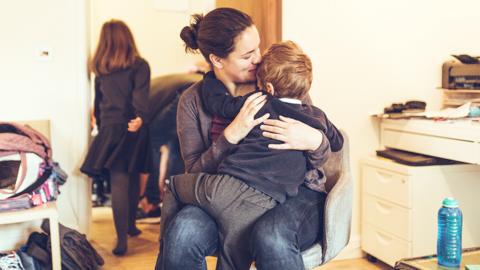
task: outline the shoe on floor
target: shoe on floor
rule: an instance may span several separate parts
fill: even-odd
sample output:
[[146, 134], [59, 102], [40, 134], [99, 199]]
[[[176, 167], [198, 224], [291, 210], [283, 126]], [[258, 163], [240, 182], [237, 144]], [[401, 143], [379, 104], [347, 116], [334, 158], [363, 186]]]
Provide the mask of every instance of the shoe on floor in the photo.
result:
[[140, 223], [149, 223], [151, 224], [160, 223], [161, 210], [160, 207], [158, 207], [146, 213], [141, 208], [137, 209], [136, 218], [137, 222]]
[[14, 252], [6, 254], [0, 254], [0, 269], [17, 270], [23, 270], [24, 268], [21, 261], [20, 257]]

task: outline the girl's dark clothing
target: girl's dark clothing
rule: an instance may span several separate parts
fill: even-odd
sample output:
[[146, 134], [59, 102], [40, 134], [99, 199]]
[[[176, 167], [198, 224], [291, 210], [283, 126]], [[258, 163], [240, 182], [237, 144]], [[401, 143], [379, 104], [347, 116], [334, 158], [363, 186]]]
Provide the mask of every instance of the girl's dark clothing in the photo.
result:
[[[150, 69], [148, 63], [144, 60], [139, 58], [132, 66], [108, 74], [97, 76], [95, 80], [95, 114], [99, 128], [99, 133], [94, 139], [84, 162], [80, 170], [84, 173], [91, 176], [100, 175], [108, 171], [113, 170], [131, 173], [148, 171], [148, 145], [149, 141], [147, 111], [148, 94], [150, 83]], [[141, 127], [137, 132], [128, 132], [128, 122], [138, 116], [144, 121]]]
[[95, 111], [97, 118], [103, 126], [113, 124], [124, 124], [138, 116], [141, 117], [144, 122], [148, 122], [146, 118], [148, 109], [148, 97], [150, 85], [150, 69], [148, 63], [142, 59], [138, 59], [133, 65], [127, 68], [115, 71], [105, 75], [97, 76], [95, 80]]

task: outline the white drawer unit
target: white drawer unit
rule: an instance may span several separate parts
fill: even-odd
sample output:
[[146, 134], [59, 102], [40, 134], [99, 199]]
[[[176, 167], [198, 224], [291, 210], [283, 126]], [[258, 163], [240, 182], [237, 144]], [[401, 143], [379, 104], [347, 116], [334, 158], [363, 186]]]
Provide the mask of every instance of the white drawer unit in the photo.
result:
[[410, 223], [411, 225], [411, 211], [408, 209], [385, 200], [371, 196], [365, 196], [364, 201], [364, 217], [366, 222], [374, 225], [385, 230], [387, 232], [398, 237], [408, 240], [412, 239]]
[[463, 235], [463, 248], [480, 246], [480, 210], [478, 201], [480, 189], [480, 166], [467, 164], [413, 167], [399, 164], [386, 159], [375, 157], [371, 157], [362, 160], [362, 248], [368, 255], [369, 259], [377, 258], [392, 266], [401, 258], [422, 256], [436, 253], [437, 217], [437, 212], [441, 205], [441, 201], [446, 197], [453, 197], [458, 200], [464, 216]]
[[393, 266], [399, 257], [402, 258], [410, 257], [411, 251], [411, 243], [382, 230], [375, 226], [367, 223], [364, 227], [362, 246], [363, 249], [368, 251], [369, 254], [375, 254], [374, 256], [386, 263]]
[[389, 170], [384, 169], [377, 167], [365, 167], [363, 171], [363, 177], [365, 185], [365, 192], [369, 194], [395, 203], [407, 207], [411, 207], [410, 196], [411, 196], [410, 187], [408, 176]]

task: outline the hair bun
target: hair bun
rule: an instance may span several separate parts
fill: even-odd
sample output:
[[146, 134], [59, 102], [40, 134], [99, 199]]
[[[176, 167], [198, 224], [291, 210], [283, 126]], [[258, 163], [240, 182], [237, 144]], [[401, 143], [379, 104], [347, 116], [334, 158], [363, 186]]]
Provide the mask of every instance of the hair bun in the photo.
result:
[[185, 46], [187, 50], [196, 50], [198, 49], [198, 45], [196, 39], [196, 34], [197, 34], [193, 28], [189, 26], [185, 26], [182, 30], [180, 34], [181, 39], [185, 42]]
[[194, 14], [196, 15], [192, 15], [192, 19], [190, 25], [191, 26], [185, 26], [181, 31], [180, 35], [181, 39], [185, 42], [185, 47], [186, 51], [195, 51], [199, 48], [197, 42], [198, 32], [200, 24], [204, 17], [200, 14]]

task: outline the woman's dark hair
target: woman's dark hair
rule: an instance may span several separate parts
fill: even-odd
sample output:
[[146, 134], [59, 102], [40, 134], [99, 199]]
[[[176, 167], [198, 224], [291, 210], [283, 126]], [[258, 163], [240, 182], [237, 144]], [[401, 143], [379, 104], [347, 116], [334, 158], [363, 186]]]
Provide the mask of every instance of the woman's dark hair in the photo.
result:
[[210, 63], [209, 55], [213, 54], [219, 57], [224, 58], [228, 56], [235, 48], [235, 38], [247, 28], [253, 25], [253, 22], [250, 16], [238, 10], [231, 8], [218, 8], [211, 11], [204, 16], [200, 14], [192, 15], [192, 20], [190, 25], [183, 28], [180, 34], [181, 39], [185, 42], [185, 48], [186, 52], [195, 52], [200, 51], [206, 60]]

